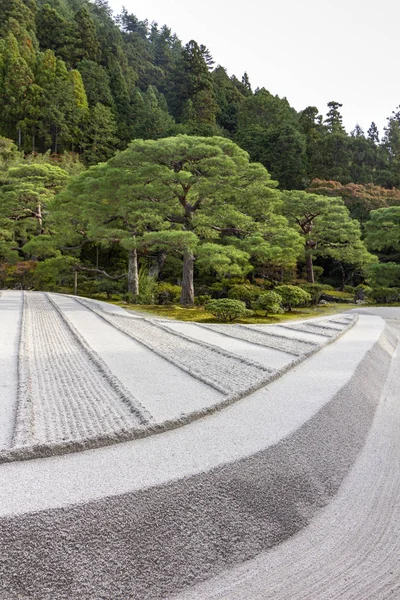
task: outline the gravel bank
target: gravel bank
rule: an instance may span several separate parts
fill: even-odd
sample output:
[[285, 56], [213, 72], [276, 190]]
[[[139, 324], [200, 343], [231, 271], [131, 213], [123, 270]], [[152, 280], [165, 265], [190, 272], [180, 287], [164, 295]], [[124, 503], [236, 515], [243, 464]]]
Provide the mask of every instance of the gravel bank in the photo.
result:
[[400, 354], [398, 350], [372, 428], [368, 436], [364, 449], [346, 478], [336, 497], [309, 526], [287, 541], [249, 561], [181, 594], [174, 596], [174, 600], [304, 600], [317, 598], [321, 600], [392, 600], [400, 598], [400, 571], [399, 567], [400, 545], [400, 476], [398, 466], [400, 462], [400, 439], [398, 434], [400, 427], [399, 392], [400, 370]]
[[83, 439], [112, 431], [148, 423], [147, 415], [141, 413], [134, 397], [122, 387], [97, 356], [87, 347], [78, 334], [58, 312], [45, 295], [41, 293], [24, 294], [24, 300], [18, 366], [18, 396], [17, 413], [12, 445], [16, 447]]
[[224, 394], [236, 393], [240, 394], [245, 390], [258, 387], [263, 382], [268, 380], [267, 373], [274, 374], [273, 370], [245, 359], [206, 343], [194, 340], [188, 337], [170, 330], [159, 322], [152, 321], [142, 318], [134, 318], [107, 314], [102, 311], [98, 311], [85, 301], [85, 305], [93, 310], [108, 322], [165, 359]]
[[0, 386], [0, 450], [11, 446], [16, 413], [17, 397], [17, 367], [22, 308], [22, 296], [20, 292], [9, 292], [0, 295], [0, 363], [1, 367]]
[[[116, 495], [159, 485], [210, 470], [224, 464], [242, 459], [277, 444], [291, 435], [317, 414], [348, 383], [367, 352], [372, 348], [384, 331], [384, 321], [378, 317], [360, 316], [359, 322], [336, 343], [329, 345], [291, 370], [283, 377], [254, 393], [222, 410], [215, 411], [206, 418], [192, 420], [184, 427], [177, 427], [162, 434], [93, 450], [38, 460], [29, 460], [0, 465], [0, 515], [4, 516], [91, 501], [109, 495]], [[318, 374], [312, 378], [312, 389], [310, 374]], [[50, 448], [50, 456], [56, 452]], [[108, 442], [122, 440], [117, 438]]]
[[278, 370], [284, 368], [293, 361], [294, 357], [285, 352], [267, 347], [254, 344], [235, 338], [224, 335], [210, 328], [205, 328], [196, 324], [180, 322], [164, 322], [165, 326], [172, 330], [190, 337], [193, 339], [209, 343], [247, 359], [253, 360], [258, 363], [273, 370]]
[[392, 344], [385, 335], [365, 357], [349, 382], [334, 398], [297, 431], [277, 444], [249, 458], [176, 482], [142, 491], [69, 508], [40, 512], [14, 518], [0, 519], [0, 538], [7, 551], [0, 554], [0, 581], [7, 600], [35, 598], [42, 600], [114, 600], [120, 597], [125, 600], [169, 598], [174, 593], [251, 558], [290, 537], [310, 523], [312, 518], [334, 497], [364, 444], [382, 391], [390, 363]]
[[221, 401], [224, 397], [221, 393], [186, 373], [117, 329], [71, 297], [51, 294], [51, 297], [80, 333], [101, 358], [115, 376], [129, 389], [133, 391], [138, 401], [148, 409], [157, 423], [180, 417], [185, 413], [201, 409]]

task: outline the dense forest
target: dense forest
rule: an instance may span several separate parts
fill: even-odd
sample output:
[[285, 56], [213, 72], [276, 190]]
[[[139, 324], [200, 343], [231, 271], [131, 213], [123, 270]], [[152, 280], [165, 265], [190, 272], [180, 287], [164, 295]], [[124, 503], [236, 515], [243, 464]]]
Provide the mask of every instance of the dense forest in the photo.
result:
[[313, 105], [298, 113], [286, 99], [273, 95], [264, 88], [253, 90], [246, 72], [240, 79], [215, 62], [208, 47], [193, 40], [185, 44], [166, 26], [139, 20], [124, 9], [116, 18], [105, 0], [0, 0], [0, 285], [45, 288], [69, 285], [72, 271], [84, 273], [86, 287], [107, 293], [124, 290], [141, 303], [157, 298], [192, 304], [196, 298], [232, 296], [245, 300], [280, 283], [315, 285], [316, 279], [328, 286], [371, 284], [379, 301], [397, 300], [400, 283], [400, 111], [394, 109], [381, 138], [374, 122], [365, 134], [357, 123], [349, 135], [343, 127], [339, 101], [329, 102], [324, 115]]

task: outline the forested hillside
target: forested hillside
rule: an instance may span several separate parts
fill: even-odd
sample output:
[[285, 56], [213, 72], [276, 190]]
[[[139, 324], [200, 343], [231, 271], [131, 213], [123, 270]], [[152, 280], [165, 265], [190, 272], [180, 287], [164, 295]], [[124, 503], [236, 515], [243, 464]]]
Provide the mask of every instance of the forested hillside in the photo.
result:
[[251, 159], [262, 163], [283, 189], [304, 189], [314, 178], [360, 184], [371, 183], [390, 188], [400, 184], [400, 112], [390, 116], [382, 141], [373, 122], [365, 134], [357, 124], [349, 135], [343, 128], [339, 102], [333, 101], [326, 107], [307, 106], [298, 114], [285, 99], [274, 96], [264, 88], [253, 91], [246, 72], [242, 77], [229, 76], [223, 66], [216, 65], [209, 49], [197, 40], [184, 44], [167, 26], [140, 21], [124, 9], [115, 19], [106, 1], [68, 0], [0, 0], [0, 135], [10, 138], [25, 152], [78, 152], [86, 164], [94, 164], [112, 157], [116, 147], [124, 149], [129, 141], [136, 138], [153, 139], [184, 133], [206, 136], [219, 135], [229, 137], [250, 153]]
[[79, 274], [87, 293], [126, 294], [137, 303], [180, 301], [187, 305], [213, 298], [240, 299], [250, 306], [279, 307], [286, 292], [281, 289], [281, 301], [264, 295], [277, 285], [299, 283], [317, 300], [322, 288], [315, 281], [342, 288], [366, 282], [373, 286], [376, 300], [389, 301], [400, 299], [400, 190], [400, 112], [392, 112], [381, 140], [374, 122], [365, 134], [357, 124], [349, 135], [343, 127], [339, 101], [331, 101], [322, 111], [311, 105], [298, 113], [284, 97], [273, 96], [266, 88], [253, 90], [247, 74], [229, 76], [224, 66], [216, 65], [208, 47], [194, 40], [185, 44], [166, 26], [139, 20], [124, 9], [115, 19], [106, 1], [66, 0], [0, 0], [0, 287], [71, 288], [74, 272]]

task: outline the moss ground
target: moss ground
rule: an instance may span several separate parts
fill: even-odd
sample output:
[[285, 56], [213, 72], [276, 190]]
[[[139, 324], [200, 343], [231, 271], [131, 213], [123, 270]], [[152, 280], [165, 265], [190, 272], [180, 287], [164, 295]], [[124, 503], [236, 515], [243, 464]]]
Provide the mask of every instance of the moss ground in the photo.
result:
[[[169, 319], [191, 322], [215, 323], [220, 322], [210, 313], [209, 313], [202, 307], [186, 308], [176, 305], [165, 306], [155, 305], [137, 305], [129, 304], [116, 300], [109, 301], [129, 310]], [[234, 323], [251, 324], [270, 323], [270, 324], [282, 322], [295, 319], [313, 318], [319, 316], [326, 316], [340, 312], [355, 307], [355, 304], [329, 304], [320, 306], [300, 308], [283, 314], [266, 316], [259, 311], [248, 317], [235, 320]]]

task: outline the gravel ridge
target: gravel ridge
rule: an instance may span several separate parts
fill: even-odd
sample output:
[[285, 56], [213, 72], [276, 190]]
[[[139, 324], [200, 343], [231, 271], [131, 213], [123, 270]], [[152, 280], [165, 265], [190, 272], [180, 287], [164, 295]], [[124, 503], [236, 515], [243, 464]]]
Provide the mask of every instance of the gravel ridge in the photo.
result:
[[[24, 394], [20, 403], [16, 431], [20, 437], [15, 436], [14, 448], [0, 451], [0, 463], [75, 452], [141, 438], [173, 429], [209, 415], [226, 407], [277, 378], [321, 347], [313, 343], [309, 352], [298, 357], [280, 369], [273, 371], [263, 367], [261, 377], [259, 368], [251, 362], [230, 353], [204, 343], [197, 344], [193, 339], [185, 335], [172, 335], [172, 341], [181, 340], [201, 349], [203, 355], [204, 349], [211, 348], [213, 358], [217, 356], [234, 361], [235, 369], [237, 364], [248, 365], [249, 362], [256, 370], [258, 377], [248, 378], [244, 385], [232, 386], [233, 391], [224, 389], [226, 395], [225, 399], [198, 410], [195, 410], [157, 424], [153, 423], [147, 414], [147, 422], [142, 419], [129, 423], [123, 422], [105, 430], [87, 431], [81, 438], [70, 435], [70, 439], [64, 434], [55, 438], [48, 436], [43, 439], [30, 439], [27, 444], [25, 437], [27, 430], [32, 432], [32, 405], [27, 401], [23, 404]], [[171, 334], [171, 330], [158, 324], [152, 328], [147, 320], [141, 318], [121, 317], [120, 313], [107, 313], [105, 319], [103, 310], [99, 308], [93, 311], [117, 329], [121, 327], [121, 322], [114, 323], [114, 317], [121, 319], [124, 333], [128, 322], [135, 331], [145, 321], [146, 332], [153, 331]], [[53, 300], [47, 296], [46, 301], [50, 304], [63, 324], [74, 337], [74, 342], [78, 341], [87, 354], [91, 352], [85, 341], [75, 329]], [[28, 355], [26, 351], [21, 353], [21, 373], [25, 367], [24, 362]], [[214, 377], [221, 377], [221, 371], [218, 367], [214, 372]], [[84, 306], [93, 310], [90, 302], [82, 301]], [[225, 377], [232, 375], [228, 368]], [[25, 380], [30, 376], [27, 370]], [[97, 358], [92, 352], [92, 360]], [[356, 322], [352, 319], [349, 326]], [[24, 384], [24, 376], [20, 383]], [[107, 368], [102, 372], [107, 374]]]
[[99, 358], [89, 351], [78, 334], [58, 312], [44, 293], [28, 294], [24, 292], [18, 371], [18, 391], [17, 412], [12, 447], [29, 446], [42, 443], [55, 443], [82, 438], [136, 423], [148, 422], [139, 412], [130, 394], [125, 392], [115, 379], [109, 374]]
[[341, 329], [337, 327], [327, 325], [326, 323], [322, 323], [314, 324], [305, 322], [297, 325], [295, 324], [287, 325], [287, 324], [279, 326], [284, 329], [288, 329], [293, 330], [298, 332], [315, 333], [328, 337], [334, 337], [336, 333], [341, 331]]
[[[397, 348], [375, 417], [365, 445], [353, 467], [333, 501], [299, 534], [280, 545], [235, 568], [227, 570], [220, 575], [173, 597], [176, 600], [260, 600], [307, 600], [316, 598], [324, 600], [393, 600], [400, 597], [400, 573], [399, 569], [400, 535], [400, 480], [398, 466], [400, 459], [398, 385], [400, 374], [400, 354]], [[399, 325], [393, 324], [400, 335]]]
[[250, 361], [214, 346], [210, 345], [169, 329], [158, 322], [154, 322], [142, 317], [121, 316], [114, 314], [105, 313], [84, 301], [83, 304], [119, 330], [141, 343], [163, 358], [172, 363], [191, 375], [201, 380], [226, 395], [240, 390], [249, 389], [253, 382], [268, 381], [268, 374], [274, 375], [274, 371], [263, 365]]
[[[226, 336], [244, 340], [254, 344], [269, 347], [296, 356], [307, 356], [319, 349], [323, 344], [313, 341], [291, 338], [285, 336], [274, 330], [274, 326], [268, 326], [264, 327], [255, 325], [244, 325], [240, 324], [227, 326], [221, 325], [214, 325], [196, 324], [202, 327], [220, 333]], [[347, 331], [352, 326], [356, 323], [357, 317], [353, 317], [340, 322], [341, 328], [334, 328], [334, 333], [328, 336], [335, 339]], [[308, 333], [317, 333], [316, 330], [307, 331], [299, 326], [293, 327], [288, 327], [283, 324], [280, 328], [294, 330], [299, 332], [304, 331]], [[328, 326], [323, 325], [324, 336], [328, 337], [325, 332], [326, 329], [333, 329]], [[318, 324], [318, 328], [322, 327]]]
[[[316, 415], [299, 430], [275, 446], [253, 456], [202, 474], [136, 493], [106, 499], [79, 506], [46, 511], [0, 520], [0, 538], [8, 549], [0, 557], [0, 579], [4, 592], [1, 600], [117, 600], [162, 600], [173, 595], [228, 568], [254, 557], [262, 551], [282, 542], [301, 530], [334, 498], [364, 444], [378, 405], [392, 358], [393, 340], [386, 331], [363, 359], [350, 382]], [[370, 600], [368, 596], [360, 595], [357, 599]], [[320, 598], [318, 592], [306, 598]], [[230, 600], [230, 595], [222, 595], [223, 600]], [[382, 600], [383, 596], [375, 595], [374, 600]]]

